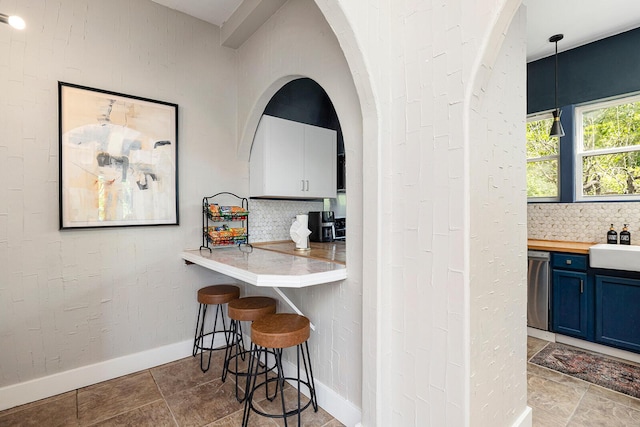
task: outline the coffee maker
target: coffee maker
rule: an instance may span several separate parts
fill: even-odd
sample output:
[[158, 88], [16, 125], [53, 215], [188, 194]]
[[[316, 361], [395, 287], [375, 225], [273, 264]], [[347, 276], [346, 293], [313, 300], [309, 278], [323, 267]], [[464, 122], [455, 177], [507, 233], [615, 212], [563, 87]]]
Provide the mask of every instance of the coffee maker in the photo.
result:
[[310, 211], [308, 215], [308, 227], [311, 232], [309, 240], [313, 242], [333, 242], [335, 239], [335, 226], [334, 211]]

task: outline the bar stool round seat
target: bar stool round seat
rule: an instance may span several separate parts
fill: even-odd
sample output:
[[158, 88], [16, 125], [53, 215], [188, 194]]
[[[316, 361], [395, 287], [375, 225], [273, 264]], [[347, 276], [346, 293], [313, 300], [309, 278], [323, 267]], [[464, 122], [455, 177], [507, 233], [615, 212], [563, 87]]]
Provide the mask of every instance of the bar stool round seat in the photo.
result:
[[239, 298], [229, 302], [228, 307], [228, 315], [232, 320], [241, 321], [254, 321], [267, 314], [272, 314], [276, 312], [276, 300], [272, 298], [266, 297], [255, 296], [253, 297], [249, 297]]
[[[197, 295], [199, 307], [193, 348], [192, 355], [195, 357], [200, 351], [200, 359], [201, 369], [204, 373], [210, 369], [212, 351], [226, 349], [230, 346], [231, 330], [227, 328], [223, 306], [240, 297], [240, 289], [238, 286], [226, 284], [206, 286], [198, 290]], [[205, 323], [207, 310], [208, 306], [216, 306], [213, 328], [211, 331], [205, 331]], [[216, 334], [224, 334], [225, 344], [217, 347], [213, 347]], [[206, 365], [204, 359], [204, 352], [208, 350], [208, 357]], [[211, 339], [209, 344], [205, 344], [205, 338], [209, 337], [210, 335]], [[221, 329], [217, 326], [220, 318], [222, 325]]]
[[[265, 315], [252, 323], [251, 332], [252, 343], [249, 364], [249, 374], [243, 419], [243, 426], [247, 426], [251, 411], [266, 417], [283, 419], [285, 427], [289, 426], [286, 418], [297, 415], [297, 425], [301, 426], [301, 412], [311, 405], [316, 413], [318, 408], [312, 369], [308, 346], [308, 340], [310, 336], [310, 322], [308, 318], [300, 315], [289, 313], [278, 313]], [[267, 413], [253, 406], [253, 396], [256, 390], [263, 386], [267, 387], [269, 382], [276, 382], [276, 393], [280, 393], [282, 413]], [[256, 379], [259, 373], [256, 362], [265, 357], [270, 348], [274, 351], [277, 373], [277, 377], [267, 379], [259, 384]], [[297, 373], [296, 377], [285, 377], [282, 362], [283, 349], [296, 346], [296, 353]], [[297, 387], [297, 405], [292, 409], [287, 409], [284, 394], [284, 384], [287, 379], [294, 382]], [[301, 397], [302, 386], [306, 387], [310, 398], [303, 406]], [[301, 378], [301, 371], [304, 371], [305, 378]]]
[[[246, 396], [246, 391], [244, 396], [240, 397], [238, 379], [239, 376], [245, 377], [249, 376], [245, 366], [243, 370], [239, 365], [239, 359], [245, 360], [249, 351], [245, 349], [242, 330], [242, 321], [246, 321], [253, 322], [268, 314], [276, 313], [277, 301], [273, 298], [258, 296], [235, 299], [228, 303], [228, 315], [231, 320], [232, 342], [230, 348], [226, 351], [222, 379], [223, 383], [226, 379], [227, 374], [231, 374], [235, 376], [236, 397], [239, 402], [242, 402]], [[268, 372], [274, 370], [275, 366], [273, 362], [269, 368], [265, 363], [264, 369], [260, 372], [265, 374], [265, 379]], [[269, 398], [268, 393], [267, 389], [267, 398]]]
[[197, 296], [199, 304], [216, 305], [228, 303], [240, 297], [240, 291], [239, 286], [222, 284], [223, 285], [214, 285], [205, 287], [198, 290]]
[[274, 316], [266, 316], [260, 319], [260, 322], [252, 325], [252, 342], [263, 347], [270, 348], [286, 348], [296, 346], [305, 342], [310, 337], [310, 322], [308, 318], [296, 314], [288, 313], [281, 313]]

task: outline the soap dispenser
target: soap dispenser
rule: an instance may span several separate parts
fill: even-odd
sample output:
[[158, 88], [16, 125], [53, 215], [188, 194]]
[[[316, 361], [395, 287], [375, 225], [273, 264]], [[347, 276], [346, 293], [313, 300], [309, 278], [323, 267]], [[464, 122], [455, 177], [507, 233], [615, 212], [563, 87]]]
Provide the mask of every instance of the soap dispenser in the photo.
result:
[[620, 244], [625, 245], [630, 245], [630, 233], [627, 228], [628, 224], [624, 224], [623, 230], [620, 233]]
[[611, 224], [610, 229], [607, 234], [607, 243], [610, 244], [617, 244], [617, 233], [614, 229], [613, 224]]

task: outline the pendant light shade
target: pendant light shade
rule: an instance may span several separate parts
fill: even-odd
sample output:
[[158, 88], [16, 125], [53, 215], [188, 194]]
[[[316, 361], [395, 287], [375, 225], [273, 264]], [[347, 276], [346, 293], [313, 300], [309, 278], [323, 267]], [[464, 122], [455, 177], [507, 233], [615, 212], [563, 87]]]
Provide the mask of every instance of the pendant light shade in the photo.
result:
[[552, 114], [553, 114], [553, 121], [552, 126], [550, 132], [550, 137], [561, 137], [565, 136], [565, 132], [564, 131], [560, 120], [561, 112], [559, 109], [555, 109]]
[[550, 130], [550, 137], [562, 137], [566, 135], [564, 131], [560, 120], [561, 112], [558, 106], [558, 57], [557, 42], [563, 39], [564, 35], [562, 34], [557, 34], [549, 37], [549, 42], [555, 43], [555, 109], [553, 112], [553, 121], [552, 126]]

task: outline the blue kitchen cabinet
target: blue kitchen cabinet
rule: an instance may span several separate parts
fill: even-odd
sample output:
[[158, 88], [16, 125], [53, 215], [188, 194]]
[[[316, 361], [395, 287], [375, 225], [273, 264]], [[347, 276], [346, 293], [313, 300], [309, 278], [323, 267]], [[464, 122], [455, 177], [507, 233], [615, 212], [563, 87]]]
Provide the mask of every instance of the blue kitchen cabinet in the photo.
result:
[[589, 340], [593, 339], [593, 288], [586, 271], [588, 263], [587, 256], [574, 254], [554, 253], [552, 257], [552, 280], [551, 311], [552, 331], [560, 334]]
[[599, 343], [633, 351], [640, 352], [640, 279], [596, 274], [595, 279], [595, 341]]

